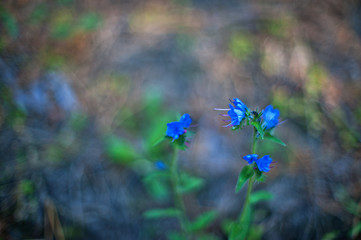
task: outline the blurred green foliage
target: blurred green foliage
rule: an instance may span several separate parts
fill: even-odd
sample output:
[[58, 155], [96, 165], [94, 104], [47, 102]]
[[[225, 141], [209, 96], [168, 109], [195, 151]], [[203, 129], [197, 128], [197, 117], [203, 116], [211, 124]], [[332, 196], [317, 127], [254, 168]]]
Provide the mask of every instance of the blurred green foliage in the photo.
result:
[[115, 163], [122, 164], [128, 164], [135, 160], [137, 157], [137, 152], [134, 148], [133, 145], [125, 140], [115, 136], [116, 135], [110, 135], [106, 137], [105, 142], [105, 151], [107, 155], [110, 159], [112, 161]]
[[72, 14], [72, 13], [67, 10], [61, 10], [56, 13], [56, 14], [52, 15], [52, 17], [50, 29], [50, 33], [53, 38], [58, 39], [65, 39], [71, 36], [73, 33], [75, 22], [74, 18]]
[[205, 181], [201, 178], [192, 176], [184, 172], [180, 174], [180, 187], [179, 191], [183, 194], [185, 194], [193, 192], [198, 190], [204, 186], [205, 185]]
[[332, 231], [328, 233], [327, 233], [323, 236], [321, 240], [332, 240], [337, 239], [337, 237], [339, 233], [339, 231], [335, 230], [337, 231]]
[[56, 0], [56, 2], [60, 5], [69, 5], [74, 3], [74, 0]]
[[16, 19], [11, 12], [10, 12], [4, 8], [2, 4], [0, 4], [0, 18], [1, 22], [4, 26], [4, 27], [11, 38], [14, 39], [18, 37], [19, 33], [19, 28]]
[[89, 12], [91, 13], [86, 13], [80, 16], [76, 27], [81, 31], [88, 32], [90, 32], [96, 30], [100, 25], [102, 20], [99, 14], [98, 14], [94, 12]]
[[180, 49], [180, 52], [189, 52], [192, 48], [193, 45], [195, 41], [194, 36], [187, 34], [181, 33], [177, 35], [176, 40], [177, 47]]
[[236, 58], [241, 60], [245, 60], [249, 58], [253, 53], [255, 51], [255, 47], [253, 41], [252, 36], [248, 34], [244, 33], [234, 33], [231, 37], [229, 43], [229, 48], [232, 55]]
[[279, 18], [267, 20], [265, 25], [267, 32], [273, 36], [280, 38], [284, 38], [286, 37], [289, 30], [292, 26], [292, 20], [289, 18], [291, 17], [281, 17]]
[[30, 16], [30, 23], [33, 24], [39, 24], [45, 21], [49, 16], [49, 8], [48, 4], [44, 3], [40, 3], [36, 5], [32, 12]]
[[190, 223], [189, 227], [189, 231], [198, 231], [206, 228], [216, 219], [218, 214], [215, 210], [213, 210], [203, 213]]
[[86, 129], [85, 128], [89, 122], [89, 118], [85, 113], [79, 112], [75, 112], [75, 113], [71, 115], [70, 122], [71, 128], [76, 131], [80, 131], [84, 129]]
[[147, 174], [146, 175], [143, 179], [143, 182], [148, 192], [155, 200], [159, 201], [163, 201], [168, 200], [170, 193], [169, 189], [170, 185], [169, 180], [169, 172], [167, 171], [163, 171], [155, 170], [157, 171], [152, 171]]
[[0, 107], [1, 113], [0, 119], [0, 123], [2, 123], [8, 126], [10, 126], [14, 127], [14, 128], [23, 126], [26, 120], [26, 113], [22, 110], [14, 103], [12, 93], [9, 88], [4, 85], [5, 84], [0, 84], [0, 100], [2, 104]]
[[31, 180], [23, 179], [25, 180], [21, 180], [19, 184], [19, 191], [26, 196], [29, 196], [33, 194], [35, 190], [35, 186], [33, 182]]
[[87, 12], [75, 17], [73, 12], [66, 9], [60, 9], [51, 16], [52, 17], [50, 26], [51, 32], [50, 31], [51, 36], [55, 39], [62, 40], [69, 38], [79, 33], [84, 33], [91, 32], [97, 29], [101, 24], [102, 20], [101, 16], [97, 13], [93, 12]]
[[261, 201], [264, 201], [273, 199], [273, 194], [267, 191], [261, 190], [259, 191], [253, 192], [251, 196], [250, 197], [250, 202], [251, 204], [255, 204]]

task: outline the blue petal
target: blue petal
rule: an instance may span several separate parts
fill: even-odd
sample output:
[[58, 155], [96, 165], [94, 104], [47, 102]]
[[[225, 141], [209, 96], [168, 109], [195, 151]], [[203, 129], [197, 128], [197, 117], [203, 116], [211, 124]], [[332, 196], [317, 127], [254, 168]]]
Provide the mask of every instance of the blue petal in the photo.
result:
[[161, 161], [157, 161], [156, 163], [155, 161], [155, 167], [160, 170], [165, 170], [167, 167], [165, 163]]
[[179, 138], [179, 136], [185, 133], [185, 131], [183, 127], [183, 124], [179, 122], [172, 122], [167, 124], [166, 136], [172, 137], [175, 140]]
[[250, 164], [251, 164], [255, 161], [257, 160], [258, 156], [257, 154], [250, 154], [243, 157], [244, 161], [245, 160]]
[[262, 124], [263, 127], [267, 129], [269, 129], [273, 128], [277, 126], [279, 122], [278, 118], [279, 118], [280, 113], [278, 109], [273, 109], [272, 105], [268, 105], [263, 112], [262, 117], [264, 121]]
[[238, 109], [244, 112], [249, 111], [248, 107], [240, 100], [238, 98], [234, 98], [233, 101], [234, 106]]
[[184, 129], [185, 128], [188, 128], [190, 125], [192, 121], [192, 119], [191, 119], [189, 114], [185, 113], [181, 118], [179, 122], [182, 124], [183, 124]]
[[272, 159], [268, 156], [270, 155], [266, 155], [261, 158], [256, 160], [256, 163], [260, 171], [267, 172], [270, 170], [270, 167], [269, 167], [272, 161]]

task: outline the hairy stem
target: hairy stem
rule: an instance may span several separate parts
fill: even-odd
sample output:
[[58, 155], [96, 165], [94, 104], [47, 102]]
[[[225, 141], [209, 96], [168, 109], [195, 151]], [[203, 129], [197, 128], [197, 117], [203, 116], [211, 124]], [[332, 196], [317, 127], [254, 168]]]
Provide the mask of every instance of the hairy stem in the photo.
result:
[[175, 207], [181, 211], [181, 213], [179, 217], [179, 221], [181, 226], [182, 231], [187, 234], [187, 226], [188, 222], [185, 211], [185, 207], [184, 204], [183, 199], [179, 191], [179, 177], [177, 169], [178, 152], [178, 148], [174, 147], [172, 160], [171, 163], [171, 167], [170, 171], [171, 175], [170, 175], [172, 187], [174, 204], [175, 204]]
[[[245, 222], [246, 222], [247, 213], [249, 210], [250, 205], [249, 207], [250, 198], [254, 181], [255, 180], [255, 176], [253, 176], [249, 179], [248, 184], [248, 185], [246, 197], [243, 208], [242, 213], [240, 218], [240, 222], [241, 226], [246, 226]], [[253, 139], [252, 144], [252, 154], [254, 154], [256, 153], [257, 143], [257, 131], [254, 127]], [[242, 235], [241, 239], [245, 239], [248, 234], [248, 230], [250, 229], [245, 229]]]

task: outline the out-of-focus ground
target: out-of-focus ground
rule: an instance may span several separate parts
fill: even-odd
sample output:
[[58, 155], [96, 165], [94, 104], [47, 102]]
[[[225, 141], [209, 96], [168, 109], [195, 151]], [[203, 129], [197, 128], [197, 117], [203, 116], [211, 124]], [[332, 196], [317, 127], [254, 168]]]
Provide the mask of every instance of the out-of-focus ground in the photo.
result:
[[256, 185], [256, 190], [267, 190], [273, 194], [273, 199], [255, 206], [254, 223], [261, 226], [262, 239], [360, 239], [361, 162], [360, 135], [361, 125], [361, 1], [286, 1], [161, 0], [147, 1], [83, 1], [63, 0], [51, 1], [5, 0], [0, 3], [0, 170], [0, 239], [78, 239], [164, 239], [167, 232], [176, 230], [179, 226], [175, 220], [150, 221], [143, 218], [142, 213], [150, 208], [171, 206], [171, 201], [156, 197], [163, 192], [151, 192], [144, 186], [143, 175], [154, 168], [149, 162], [160, 160], [167, 161], [167, 150], [156, 152], [151, 145], [166, 132], [166, 123], [178, 119], [177, 114], [189, 113], [196, 124], [190, 148], [180, 154], [180, 166], [193, 175], [204, 177], [206, 185], [197, 193], [185, 196], [189, 217], [210, 209], [217, 209], [218, 219], [206, 230], [221, 239], [227, 239], [221, 225], [227, 219], [236, 219], [241, 210], [245, 192], [233, 193], [238, 174], [246, 162], [240, 158], [250, 152], [251, 129], [233, 132], [226, 128], [214, 109], [227, 107], [229, 98], [238, 97], [253, 109], [261, 109], [270, 104], [279, 109], [284, 123], [276, 128], [275, 134], [288, 144], [286, 148], [270, 143], [261, 143], [260, 155], [269, 154], [278, 163], [268, 174], [267, 182]]

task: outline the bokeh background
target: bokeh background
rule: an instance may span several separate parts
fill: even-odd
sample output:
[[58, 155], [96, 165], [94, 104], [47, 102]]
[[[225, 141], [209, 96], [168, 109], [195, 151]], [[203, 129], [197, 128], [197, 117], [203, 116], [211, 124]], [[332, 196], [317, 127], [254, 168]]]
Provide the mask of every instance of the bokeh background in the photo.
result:
[[180, 154], [180, 167], [189, 173], [204, 179], [198, 192], [185, 196], [189, 218], [213, 208], [218, 212], [217, 220], [206, 229], [218, 239], [226, 239], [223, 224], [228, 219], [236, 219], [241, 210], [246, 191], [234, 194], [238, 173], [246, 163], [241, 157], [250, 152], [251, 128], [235, 132], [223, 127], [224, 123], [213, 108], [227, 108], [230, 98], [238, 97], [253, 109], [261, 109], [270, 104], [279, 109], [284, 123], [277, 127], [275, 134], [287, 143], [287, 147], [263, 141], [259, 149], [260, 155], [269, 154], [278, 163], [268, 174], [267, 182], [255, 185], [256, 190], [270, 191], [274, 198], [256, 205], [253, 222], [258, 226], [259, 239], [360, 239], [361, 195], [361, 150], [360, 146], [361, 112], [361, 1], [315, 0], [290, 0], [166, 0], [132, 1], [58, 0], [54, 1], [2, 0], [0, 8], [0, 239], [151, 239], [166, 239], [167, 233], [178, 229], [177, 220], [144, 220], [142, 213], [148, 209], [172, 206], [165, 182], [150, 181], [144, 177], [156, 169], [152, 163], [159, 160], [168, 162], [169, 152], [167, 144], [154, 148], [154, 143], [165, 134], [166, 124], [186, 112], [192, 116], [195, 126], [190, 148]]

